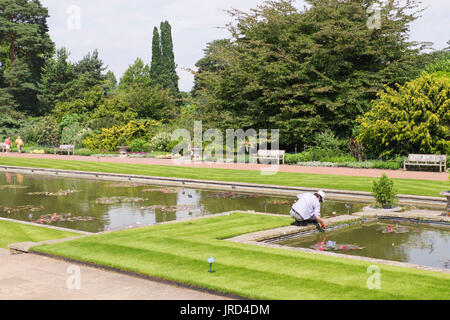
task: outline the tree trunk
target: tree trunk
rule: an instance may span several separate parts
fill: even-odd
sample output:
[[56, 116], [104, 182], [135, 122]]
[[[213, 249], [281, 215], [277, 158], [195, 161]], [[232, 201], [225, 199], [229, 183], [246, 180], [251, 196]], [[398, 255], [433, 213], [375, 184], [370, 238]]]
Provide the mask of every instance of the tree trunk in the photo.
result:
[[[16, 35], [13, 31], [11, 38], [10, 55], [10, 69], [12, 69], [14, 65], [14, 63], [16, 59], [16, 47], [15, 45]], [[14, 87], [15, 83], [11, 81], [9, 84], [10, 88]]]
[[13, 66], [16, 59], [16, 45], [15, 47], [16, 34], [14, 33], [13, 32], [11, 38], [10, 55], [10, 59], [11, 67]]

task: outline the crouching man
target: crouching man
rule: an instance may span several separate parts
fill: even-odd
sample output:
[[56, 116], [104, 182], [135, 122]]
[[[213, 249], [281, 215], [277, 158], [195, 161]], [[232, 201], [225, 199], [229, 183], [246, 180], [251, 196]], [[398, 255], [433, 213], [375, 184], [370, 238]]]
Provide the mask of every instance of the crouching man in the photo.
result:
[[316, 193], [305, 193], [297, 196], [299, 200], [291, 207], [290, 216], [296, 221], [292, 224], [299, 226], [305, 226], [309, 223], [313, 223], [320, 229], [325, 229], [326, 227], [324, 221], [320, 216], [321, 209], [321, 205], [325, 200], [325, 194], [323, 191], [319, 191]]

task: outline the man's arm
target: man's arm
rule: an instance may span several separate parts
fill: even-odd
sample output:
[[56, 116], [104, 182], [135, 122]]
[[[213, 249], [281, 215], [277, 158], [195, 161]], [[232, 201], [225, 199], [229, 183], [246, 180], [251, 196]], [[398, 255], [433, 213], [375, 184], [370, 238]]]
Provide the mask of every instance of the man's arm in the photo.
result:
[[317, 216], [316, 219], [320, 224], [323, 228], [324, 230], [326, 227], [324, 221], [320, 216]]

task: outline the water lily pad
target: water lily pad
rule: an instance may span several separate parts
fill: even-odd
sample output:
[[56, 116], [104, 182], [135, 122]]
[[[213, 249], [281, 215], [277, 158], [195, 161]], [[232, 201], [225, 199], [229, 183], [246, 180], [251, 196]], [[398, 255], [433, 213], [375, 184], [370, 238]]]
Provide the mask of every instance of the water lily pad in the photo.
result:
[[389, 225], [389, 226], [378, 228], [377, 231], [381, 231], [381, 232], [386, 234], [389, 233], [398, 234], [402, 234], [410, 232], [410, 229], [406, 227], [394, 226]]
[[361, 250], [365, 248], [354, 244], [338, 244], [334, 242], [330, 241], [325, 244], [324, 242], [320, 242], [316, 244], [311, 246], [312, 249], [320, 251], [346, 251]]
[[213, 198], [223, 198], [227, 199], [242, 198], [255, 198], [260, 196], [257, 194], [250, 194], [238, 193], [234, 193], [231, 191], [228, 192], [222, 192], [212, 193], [208, 195], [208, 197]]
[[51, 197], [56, 196], [66, 196], [82, 191], [74, 190], [61, 190], [57, 192], [31, 192], [26, 194], [32, 196], [38, 195], [41, 196], [47, 196]]
[[177, 205], [172, 206], [158, 205], [154, 205], [150, 206], [140, 207], [141, 210], [160, 210], [164, 212], [171, 212], [182, 211], [186, 210], [195, 209], [196, 207], [195, 205], [191, 205], [187, 204], [188, 205], [183, 205], [175, 206]]
[[44, 208], [45, 207], [41, 206], [25, 205], [27, 206], [23, 206], [11, 207], [12, 208], [7, 207], [3, 207], [1, 210], [9, 214], [19, 212], [35, 212], [44, 210]]
[[178, 193], [180, 190], [180, 188], [148, 188], [143, 190], [142, 193], [149, 192], [158, 192], [170, 194], [173, 193]]
[[44, 224], [49, 224], [59, 222], [79, 222], [77, 221], [89, 222], [95, 220], [95, 218], [94, 217], [84, 216], [74, 216], [73, 217], [71, 213], [62, 213], [64, 214], [52, 213], [54, 214], [42, 215], [38, 220], [34, 221], [37, 223]]
[[149, 199], [133, 197], [115, 196], [117, 197], [100, 198], [96, 199], [96, 203], [99, 204], [105, 204], [103, 205], [122, 203], [132, 203], [141, 202], [149, 200]]

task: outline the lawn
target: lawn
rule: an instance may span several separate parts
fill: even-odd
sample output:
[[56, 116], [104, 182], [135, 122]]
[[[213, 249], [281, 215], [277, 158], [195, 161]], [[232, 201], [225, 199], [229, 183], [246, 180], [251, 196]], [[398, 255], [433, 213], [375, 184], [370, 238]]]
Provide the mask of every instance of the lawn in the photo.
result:
[[0, 248], [7, 248], [8, 244], [11, 244], [25, 242], [36, 242], [59, 239], [64, 238], [71, 237], [79, 235], [78, 233], [74, 233], [36, 226], [33, 226], [20, 223], [16, 223], [2, 220], [0, 223]]
[[[103, 163], [63, 160], [29, 159], [10, 158], [0, 157], [0, 165], [32, 167], [112, 173], [167, 177], [234, 182], [237, 182], [317, 188], [372, 192], [372, 184], [375, 178], [312, 174], [278, 172], [277, 174], [270, 176], [262, 176], [259, 171], [184, 167], [131, 164]], [[394, 179], [396, 188], [399, 194], [419, 195], [440, 197], [440, 193], [444, 190], [448, 190], [450, 183], [446, 181], [413, 180], [405, 179]]]
[[[368, 268], [371, 264], [367, 262], [274, 248], [270, 248], [231, 242], [223, 240], [240, 234], [289, 225], [291, 218], [237, 213], [230, 216], [218, 216], [186, 222], [161, 225], [91, 236], [62, 243], [35, 247], [33, 250], [137, 273], [255, 299], [280, 299], [284, 300], [315, 299], [450, 299], [450, 274], [446, 274], [414, 269], [381, 265], [381, 290], [371, 290], [367, 289]], [[215, 257], [216, 261], [213, 266], [214, 273], [209, 273], [208, 257]]]

